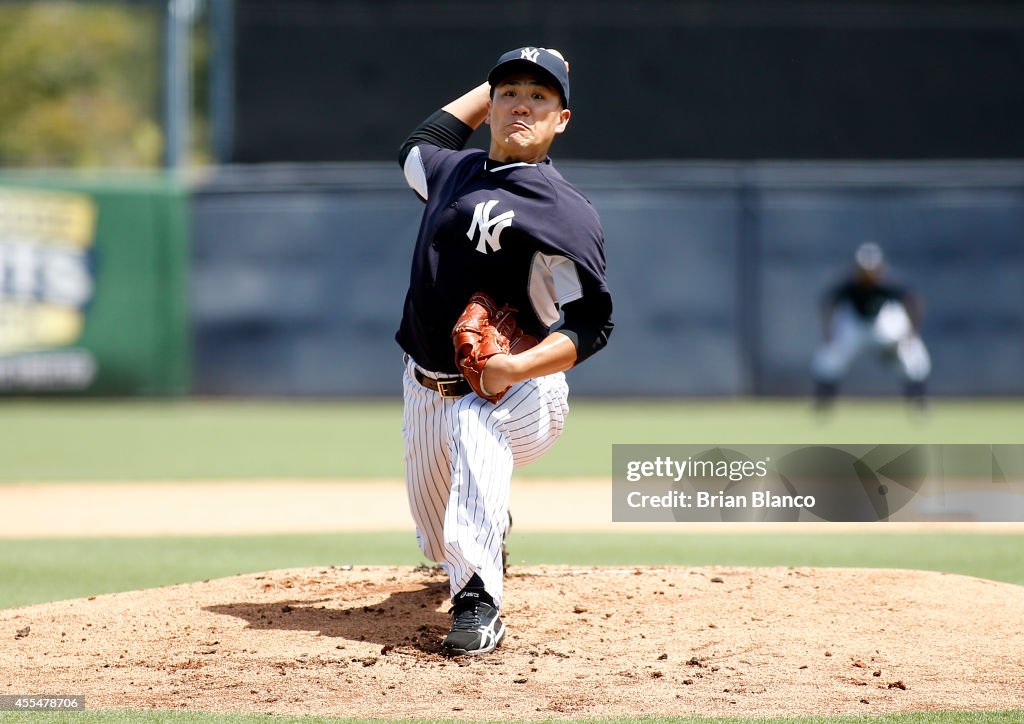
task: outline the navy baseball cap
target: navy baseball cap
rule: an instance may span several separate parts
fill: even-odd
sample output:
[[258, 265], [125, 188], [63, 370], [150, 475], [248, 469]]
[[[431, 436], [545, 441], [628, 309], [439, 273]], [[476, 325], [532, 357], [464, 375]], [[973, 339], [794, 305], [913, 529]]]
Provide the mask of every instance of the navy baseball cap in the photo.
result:
[[553, 86], [559, 90], [562, 99], [563, 107], [568, 107], [569, 95], [569, 83], [568, 72], [564, 59], [558, 51], [537, 47], [527, 46], [510, 51], [502, 55], [488, 75], [488, 82], [492, 87], [506, 77], [517, 72], [535, 72], [539, 71], [551, 81]]

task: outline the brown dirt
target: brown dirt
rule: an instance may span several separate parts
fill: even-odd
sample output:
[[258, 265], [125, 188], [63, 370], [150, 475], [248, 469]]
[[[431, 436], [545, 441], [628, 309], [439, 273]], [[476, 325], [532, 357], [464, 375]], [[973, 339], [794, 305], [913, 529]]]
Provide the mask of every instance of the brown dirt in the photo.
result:
[[448, 624], [446, 582], [435, 570], [388, 567], [287, 570], [0, 611], [0, 694], [85, 694], [89, 709], [172, 709], [403, 718], [538, 719], [630, 715], [736, 715], [759, 716], [1017, 708], [1024, 697], [1024, 587], [955, 575], [915, 571], [791, 568], [513, 568], [507, 580], [506, 642], [492, 655], [449, 661], [437, 653]]

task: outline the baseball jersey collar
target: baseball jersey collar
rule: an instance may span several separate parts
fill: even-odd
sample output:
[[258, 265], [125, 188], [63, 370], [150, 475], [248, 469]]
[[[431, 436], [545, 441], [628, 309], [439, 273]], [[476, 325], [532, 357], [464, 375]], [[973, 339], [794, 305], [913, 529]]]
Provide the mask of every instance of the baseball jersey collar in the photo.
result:
[[[542, 164], [522, 162], [501, 162], [488, 158], [486, 158], [484, 169], [490, 172], [497, 172], [520, 167], [534, 167]], [[551, 163], [549, 156], [542, 163], [546, 165]]]

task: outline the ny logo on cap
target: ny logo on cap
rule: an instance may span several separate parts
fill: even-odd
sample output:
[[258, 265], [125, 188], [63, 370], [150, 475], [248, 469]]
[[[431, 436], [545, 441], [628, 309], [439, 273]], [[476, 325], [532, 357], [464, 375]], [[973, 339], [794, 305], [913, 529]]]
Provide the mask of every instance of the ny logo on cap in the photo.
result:
[[538, 48], [531, 48], [523, 48], [521, 52], [521, 59], [525, 59], [532, 62], [537, 62], [538, 57], [540, 49]]
[[503, 230], [511, 225], [515, 215], [514, 211], [510, 210], [491, 218], [491, 211], [498, 204], [498, 200], [490, 200], [485, 202], [481, 202], [476, 205], [472, 222], [466, 237], [472, 240], [478, 229], [480, 233], [479, 243], [476, 247], [476, 251], [487, 254], [487, 247], [496, 252], [500, 250], [500, 236]]

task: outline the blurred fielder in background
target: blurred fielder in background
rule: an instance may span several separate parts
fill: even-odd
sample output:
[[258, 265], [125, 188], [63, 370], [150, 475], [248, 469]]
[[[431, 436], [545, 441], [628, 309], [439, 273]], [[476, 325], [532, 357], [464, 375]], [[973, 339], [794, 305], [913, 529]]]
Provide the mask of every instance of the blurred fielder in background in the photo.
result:
[[823, 307], [823, 340], [814, 357], [812, 370], [816, 385], [816, 403], [819, 408], [829, 408], [837, 395], [840, 382], [854, 359], [866, 349], [877, 349], [886, 359], [898, 364], [903, 377], [905, 396], [914, 404], [923, 406], [925, 402], [926, 382], [931, 370], [930, 357], [920, 335], [921, 305], [917, 297], [904, 287], [886, 281], [886, 265], [882, 249], [874, 242], [866, 242], [856, 250], [854, 270], [847, 278], [828, 291]]

